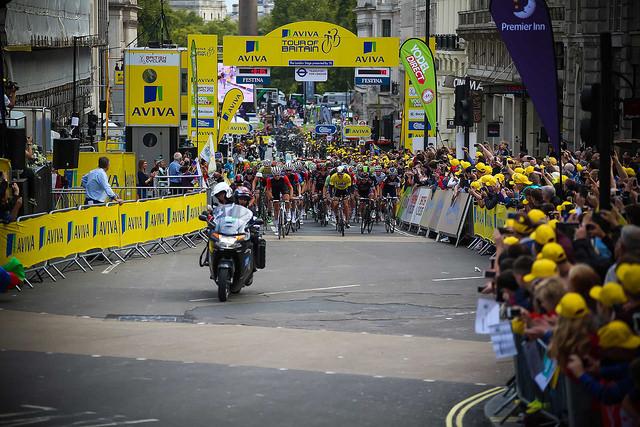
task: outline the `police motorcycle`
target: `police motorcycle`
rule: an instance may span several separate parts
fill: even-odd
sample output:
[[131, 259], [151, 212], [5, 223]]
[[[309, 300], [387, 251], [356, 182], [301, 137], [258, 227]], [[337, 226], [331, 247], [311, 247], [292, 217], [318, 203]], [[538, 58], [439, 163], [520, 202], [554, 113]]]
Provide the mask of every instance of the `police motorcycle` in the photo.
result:
[[200, 266], [209, 266], [210, 278], [216, 282], [218, 289], [218, 297], [221, 302], [227, 301], [230, 294], [238, 294], [244, 286], [250, 286], [253, 282], [253, 276], [256, 271], [265, 267], [266, 255], [266, 241], [260, 237], [260, 227], [264, 222], [254, 217], [253, 212], [242, 204], [248, 204], [252, 194], [244, 187], [238, 188], [235, 193], [235, 204], [230, 200], [233, 192], [227, 183], [219, 183], [214, 187], [212, 201], [216, 206], [201, 214], [199, 218], [207, 223], [208, 245], [204, 249], [200, 257]]

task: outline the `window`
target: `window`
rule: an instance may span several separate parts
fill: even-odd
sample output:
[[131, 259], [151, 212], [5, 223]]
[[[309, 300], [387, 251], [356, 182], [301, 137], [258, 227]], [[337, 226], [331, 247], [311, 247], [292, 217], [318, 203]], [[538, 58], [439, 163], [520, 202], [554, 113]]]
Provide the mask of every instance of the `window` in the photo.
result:
[[555, 44], [555, 48], [556, 64], [557, 70], [563, 70], [565, 69], [565, 65], [564, 44], [561, 42], [556, 42]]
[[391, 37], [391, 20], [387, 19], [383, 19], [382, 22], [382, 37]]

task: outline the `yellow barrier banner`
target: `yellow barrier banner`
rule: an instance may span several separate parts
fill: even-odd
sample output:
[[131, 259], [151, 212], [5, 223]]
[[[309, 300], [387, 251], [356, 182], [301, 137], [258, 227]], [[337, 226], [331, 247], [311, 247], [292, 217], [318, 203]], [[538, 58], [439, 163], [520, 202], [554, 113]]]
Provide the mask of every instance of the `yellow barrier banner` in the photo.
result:
[[172, 126], [176, 127], [180, 125], [180, 52], [176, 49], [145, 49], [138, 48], [125, 50], [125, 126]]
[[501, 204], [498, 204], [495, 208], [495, 227], [497, 228], [501, 228], [505, 227], [507, 219], [508, 211], [506, 206]]
[[231, 66], [293, 67], [398, 67], [399, 39], [394, 37], [359, 37], [347, 29], [331, 23], [315, 21], [301, 21], [282, 26], [263, 36], [225, 36], [223, 42], [223, 64]]
[[206, 192], [183, 196], [139, 202], [131, 202], [121, 205], [97, 206], [84, 209], [53, 213], [13, 223], [0, 225], [0, 264], [5, 263], [10, 257], [15, 256], [27, 267], [49, 260], [63, 258], [70, 255], [87, 252], [92, 249], [104, 249], [117, 248], [190, 233], [198, 230], [204, 226], [197, 216], [207, 207]]
[[485, 213], [486, 209], [475, 204], [473, 206], [473, 226], [474, 234], [480, 237], [485, 238], [486, 233], [485, 232]]
[[491, 242], [493, 242], [493, 233], [496, 227], [495, 223], [496, 221], [496, 207], [490, 210], [485, 208], [485, 238]]
[[345, 125], [343, 129], [343, 136], [346, 138], [367, 138], [371, 136], [372, 132], [371, 127], [364, 125]]

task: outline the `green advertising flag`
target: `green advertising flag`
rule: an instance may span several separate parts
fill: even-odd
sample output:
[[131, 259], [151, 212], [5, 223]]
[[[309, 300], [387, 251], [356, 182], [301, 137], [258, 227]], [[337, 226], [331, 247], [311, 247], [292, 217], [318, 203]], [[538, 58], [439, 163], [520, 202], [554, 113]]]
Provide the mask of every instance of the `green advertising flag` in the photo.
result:
[[433, 55], [430, 49], [423, 40], [415, 38], [409, 38], [400, 46], [400, 59], [412, 84], [420, 98], [430, 126], [435, 130], [437, 122], [437, 93], [436, 74]]

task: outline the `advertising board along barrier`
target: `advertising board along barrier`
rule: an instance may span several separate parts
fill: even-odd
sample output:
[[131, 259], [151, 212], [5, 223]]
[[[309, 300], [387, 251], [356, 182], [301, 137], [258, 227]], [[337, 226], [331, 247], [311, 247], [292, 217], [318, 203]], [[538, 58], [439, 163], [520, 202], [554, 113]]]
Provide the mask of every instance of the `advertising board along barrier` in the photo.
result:
[[414, 213], [417, 200], [417, 195], [419, 191], [419, 187], [411, 188], [409, 192], [407, 192], [407, 200], [406, 207], [403, 211], [400, 217], [400, 221], [407, 224], [409, 223]]
[[468, 214], [471, 201], [471, 196], [467, 193], [449, 191], [445, 191], [445, 196], [441, 213], [436, 227], [438, 234], [437, 240], [442, 235], [448, 236], [456, 239], [456, 245], [457, 247], [464, 231], [464, 227]]
[[410, 220], [409, 219], [410, 228], [415, 225], [419, 228], [421, 219], [424, 213], [424, 211], [431, 197], [432, 189], [425, 187], [419, 187], [418, 189], [415, 209], [413, 214]]

